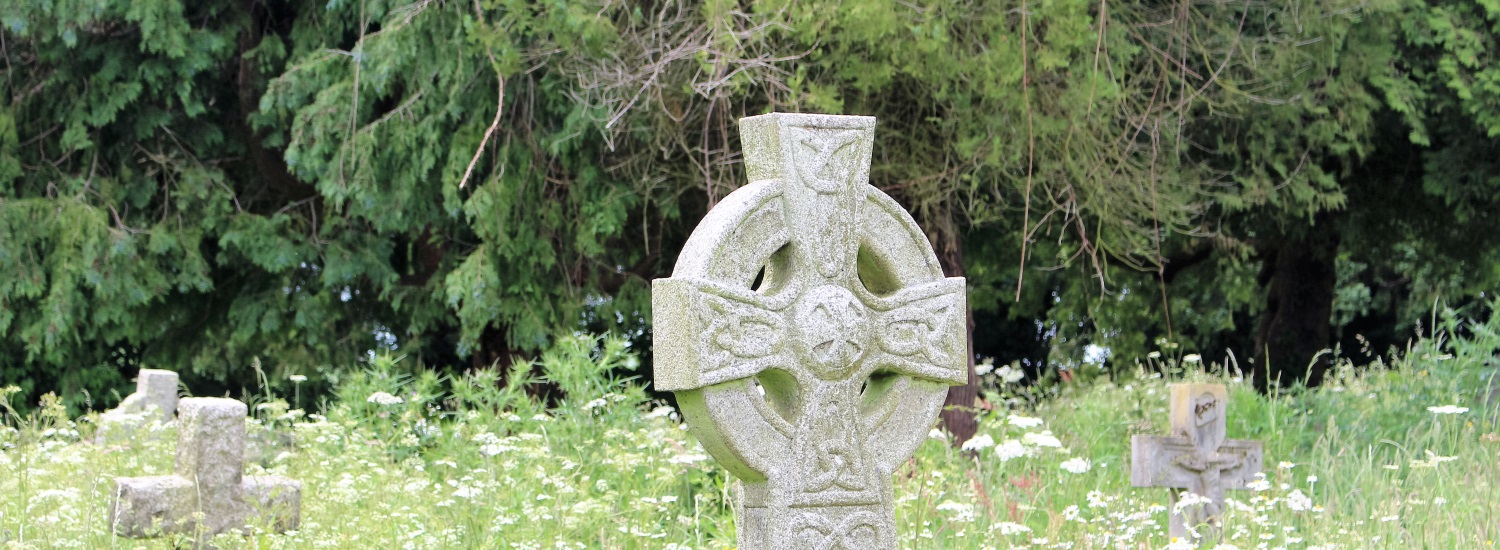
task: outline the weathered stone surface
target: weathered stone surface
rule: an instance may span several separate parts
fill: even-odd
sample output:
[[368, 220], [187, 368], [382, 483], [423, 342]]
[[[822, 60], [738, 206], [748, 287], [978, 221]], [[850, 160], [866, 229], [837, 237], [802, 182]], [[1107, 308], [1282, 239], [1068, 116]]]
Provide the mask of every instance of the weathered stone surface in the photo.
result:
[[[1199, 533], [1204, 539], [1215, 540], [1221, 537], [1218, 528], [1227, 489], [1244, 489], [1262, 469], [1263, 455], [1261, 441], [1227, 439], [1227, 389], [1219, 384], [1171, 384], [1170, 389], [1171, 436], [1135, 435], [1132, 439], [1132, 484], [1137, 487], [1165, 487], [1171, 489], [1170, 502], [1171, 513], [1169, 531], [1171, 537], [1189, 538], [1189, 527], [1200, 526]], [[1207, 504], [1190, 507], [1179, 515], [1176, 505], [1184, 490], [1209, 499]]]
[[897, 547], [890, 476], [927, 436], [950, 386], [966, 382], [965, 284], [962, 278], [945, 278], [923, 232], [894, 200], [867, 183], [875, 120], [871, 117], [771, 114], [740, 120], [750, 184], [725, 197], [701, 222], [682, 250], [672, 277], [653, 282], [655, 384], [675, 392], [690, 429], [715, 458], [738, 478], [737, 517], [740, 549], [884, 549]]
[[236, 528], [267, 528], [277, 532], [296, 528], [300, 519], [301, 482], [275, 476], [244, 478], [242, 474], [247, 406], [238, 400], [218, 398], [185, 398], [179, 402], [178, 439], [174, 476], [118, 478], [109, 518], [113, 531], [120, 535], [138, 537], [160, 532], [193, 533], [205, 538]]
[[168, 423], [172, 421], [176, 411], [178, 400], [178, 374], [172, 371], [153, 369], [141, 369], [138, 374], [136, 391], [125, 397], [117, 408], [107, 411], [100, 416], [95, 442], [106, 443], [134, 436], [138, 429], [151, 422]]

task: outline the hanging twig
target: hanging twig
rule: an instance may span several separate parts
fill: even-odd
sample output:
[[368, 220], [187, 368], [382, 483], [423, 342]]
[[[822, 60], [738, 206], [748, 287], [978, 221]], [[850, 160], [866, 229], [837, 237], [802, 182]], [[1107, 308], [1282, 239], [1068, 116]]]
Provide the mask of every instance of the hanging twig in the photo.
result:
[[503, 112], [503, 103], [505, 91], [505, 78], [501, 72], [492, 50], [486, 45], [486, 51], [496, 72], [497, 80], [497, 106], [495, 118], [492, 123], [486, 131], [459, 184], [460, 189], [464, 188], [487, 143], [497, 128], [501, 120]]
[[1035, 144], [1028, 78], [1028, 14], [1026, 0], [1022, 0], [1021, 12], [1022, 22], [1021, 28], [1023, 101], [1026, 114], [1028, 137], [1028, 163], [1026, 177], [1025, 203], [1023, 213], [1022, 248], [1017, 280], [1015, 301], [1019, 303], [1024, 277], [1024, 272], [1027, 254], [1030, 203], [1033, 181]]

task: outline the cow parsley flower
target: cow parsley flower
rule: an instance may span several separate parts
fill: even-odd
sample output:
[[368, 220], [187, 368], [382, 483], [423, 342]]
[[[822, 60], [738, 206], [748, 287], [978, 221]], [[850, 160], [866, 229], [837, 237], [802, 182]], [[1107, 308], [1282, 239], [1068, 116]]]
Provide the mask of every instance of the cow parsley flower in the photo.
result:
[[1001, 522], [994, 525], [991, 529], [998, 531], [1002, 535], [1013, 535], [1015, 534], [1031, 532], [1030, 528], [1024, 525], [1010, 522]]
[[1025, 443], [1038, 447], [1048, 447], [1059, 448], [1062, 446], [1061, 441], [1049, 430], [1038, 433], [1026, 433], [1021, 440]]
[[985, 360], [975, 365], [975, 372], [976, 376], [983, 376], [990, 373], [994, 370], [993, 358], [986, 358]]
[[1080, 457], [1077, 457], [1061, 462], [1060, 467], [1064, 470], [1076, 474], [1082, 474], [1088, 472], [1091, 468], [1091, 463], [1088, 459]]
[[1013, 414], [1010, 414], [1007, 420], [1009, 424], [1024, 429], [1040, 426], [1043, 422], [1040, 418], [1026, 417]]
[[980, 434], [966, 441], [961, 445], [961, 449], [965, 451], [976, 451], [992, 447], [996, 444], [993, 438], [987, 434]]
[[383, 391], [378, 391], [367, 397], [367, 402], [374, 403], [381, 405], [393, 405], [400, 404], [404, 402], [402, 398]]
[[1427, 410], [1435, 414], [1442, 414], [1449, 415], [1466, 413], [1469, 409], [1466, 407], [1462, 407], [1454, 405], [1445, 405], [1439, 406], [1428, 407]]
[[1003, 462], [1024, 456], [1028, 453], [1028, 449], [1020, 442], [1012, 438], [997, 446], [994, 452], [997, 457]]

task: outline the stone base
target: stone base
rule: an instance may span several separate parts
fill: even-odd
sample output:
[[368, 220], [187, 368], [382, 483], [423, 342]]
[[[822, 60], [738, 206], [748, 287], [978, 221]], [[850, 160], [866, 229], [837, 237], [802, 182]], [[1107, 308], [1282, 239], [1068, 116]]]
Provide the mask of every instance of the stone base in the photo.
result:
[[237, 528], [250, 532], [261, 527], [277, 533], [295, 529], [300, 525], [300, 501], [301, 483], [284, 477], [272, 476], [244, 478], [239, 495], [222, 502], [200, 503], [198, 493], [191, 481], [177, 476], [118, 478], [109, 516], [111, 528], [119, 536], [140, 537], [163, 533], [199, 533], [206, 538]]

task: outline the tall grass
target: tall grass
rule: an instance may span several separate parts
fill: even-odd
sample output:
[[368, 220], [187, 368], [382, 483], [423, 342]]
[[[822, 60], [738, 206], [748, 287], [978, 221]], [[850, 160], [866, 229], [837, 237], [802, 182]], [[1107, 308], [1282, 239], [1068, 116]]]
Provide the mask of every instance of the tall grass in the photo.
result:
[[[902, 548], [1115, 548], [1214, 547], [1217, 542], [1168, 540], [1166, 490], [1129, 487], [1129, 436], [1166, 431], [1166, 384], [1177, 380], [1217, 381], [1230, 386], [1229, 436], [1264, 440], [1268, 472], [1256, 490], [1232, 492], [1225, 519], [1223, 544], [1238, 548], [1490, 548], [1500, 536], [1500, 438], [1486, 386], [1500, 342], [1495, 323], [1464, 324], [1449, 318], [1438, 334], [1391, 355], [1342, 358], [1323, 389], [1263, 396], [1237, 378], [1206, 375], [1176, 359], [1156, 358], [1086, 384], [1061, 385], [1045, 399], [999, 380], [978, 436], [957, 449], [938, 431], [894, 477]], [[635, 356], [616, 338], [565, 338], [540, 359], [541, 380], [528, 379], [529, 365], [509, 373], [482, 371], [446, 378], [383, 356], [340, 379], [335, 397], [309, 415], [269, 390], [253, 399], [247, 473], [291, 476], [304, 482], [302, 527], [287, 534], [220, 535], [213, 543], [222, 548], [733, 548], [730, 479], [685, 431], [675, 410], [650, 400], [637, 383], [614, 375], [635, 368]], [[106, 518], [114, 477], [170, 474], [175, 440], [172, 427], [157, 428], [115, 445], [90, 444], [93, 416], [76, 419], [46, 403], [24, 418], [8, 407], [9, 394], [0, 390], [0, 411], [8, 411], [0, 436], [0, 546], [22, 548], [168, 548], [192, 544], [188, 535], [126, 540], [111, 535]], [[550, 401], [527, 393], [534, 381], [558, 388]]]

